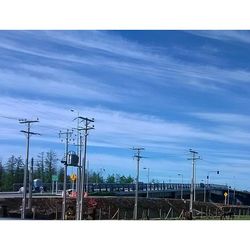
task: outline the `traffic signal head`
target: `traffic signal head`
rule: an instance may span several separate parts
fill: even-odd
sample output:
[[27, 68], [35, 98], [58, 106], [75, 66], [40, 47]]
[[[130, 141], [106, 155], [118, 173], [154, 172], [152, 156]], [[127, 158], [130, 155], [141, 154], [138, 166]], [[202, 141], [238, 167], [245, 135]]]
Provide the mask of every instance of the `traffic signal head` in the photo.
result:
[[219, 171], [217, 171], [217, 174], [219, 174]]

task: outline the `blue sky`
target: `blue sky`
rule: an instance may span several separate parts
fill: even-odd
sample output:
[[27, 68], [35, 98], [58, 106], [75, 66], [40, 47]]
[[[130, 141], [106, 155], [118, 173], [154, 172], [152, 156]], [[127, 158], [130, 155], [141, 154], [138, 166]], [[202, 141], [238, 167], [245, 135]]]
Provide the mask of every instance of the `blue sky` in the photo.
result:
[[[25, 139], [20, 130], [25, 128], [16, 121], [3, 116], [32, 119], [39, 116], [40, 122], [32, 126], [32, 130], [43, 135], [31, 138], [31, 155], [35, 157], [39, 152], [54, 149], [60, 158], [63, 154], [64, 146], [58, 138], [59, 130], [75, 127], [76, 123], [72, 121], [76, 115], [70, 109], [78, 110], [82, 116], [95, 117], [95, 129], [90, 132], [88, 148], [90, 168], [97, 171], [104, 167], [106, 175], [110, 173], [130, 174], [134, 176], [136, 171], [130, 148], [140, 146], [146, 147], [143, 153], [147, 158], [142, 160], [142, 167], [150, 167], [151, 179], [176, 182], [181, 180], [177, 173], [183, 173], [185, 183], [191, 180], [191, 162], [186, 159], [190, 157], [188, 150], [192, 148], [199, 152], [203, 160], [197, 161], [197, 182], [205, 179], [208, 171], [220, 170], [220, 175], [211, 174], [211, 182], [234, 185], [238, 188], [250, 190], [250, 159], [249, 155], [250, 127], [249, 105], [250, 91], [250, 31], [158, 31], [0, 31], [0, 133], [1, 156], [3, 161], [12, 154], [25, 155]], [[141, 180], [146, 181], [146, 171], [141, 169]], [[71, 149], [76, 150], [72, 144]]]

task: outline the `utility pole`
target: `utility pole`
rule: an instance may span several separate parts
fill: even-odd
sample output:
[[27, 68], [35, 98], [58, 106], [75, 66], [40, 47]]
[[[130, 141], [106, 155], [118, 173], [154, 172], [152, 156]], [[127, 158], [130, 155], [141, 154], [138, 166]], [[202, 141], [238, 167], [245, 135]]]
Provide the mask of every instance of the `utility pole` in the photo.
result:
[[19, 132], [21, 132], [27, 135], [27, 139], [26, 156], [26, 164], [24, 168], [24, 174], [23, 185], [23, 189], [22, 206], [21, 219], [25, 219], [26, 211], [26, 200], [27, 182], [27, 177], [29, 158], [29, 154], [30, 140], [30, 136], [33, 135], [41, 135], [37, 133], [35, 133], [30, 131], [31, 125], [31, 123], [39, 122], [39, 121], [38, 117], [37, 120], [33, 120], [21, 119], [19, 121], [20, 124], [27, 124], [27, 131], [22, 130]]
[[86, 174], [86, 193], [88, 193], [88, 186], [89, 172], [89, 159], [87, 162], [87, 167], [86, 171], [87, 169]]
[[80, 220], [81, 206], [81, 194], [82, 196], [81, 187], [82, 177], [83, 173], [82, 168], [82, 154], [83, 138], [80, 132], [79, 133], [80, 129], [78, 124], [77, 134], [78, 132], [79, 139], [80, 140], [78, 140], [80, 144], [77, 144], [77, 148], [79, 160], [77, 170], [77, 187], [76, 210], [76, 220]]
[[66, 132], [61, 132], [60, 130], [59, 137], [60, 139], [63, 136], [65, 136], [65, 157], [63, 161], [60, 162], [64, 163], [64, 176], [63, 193], [62, 212], [62, 220], [65, 220], [66, 204], [66, 193], [67, 175], [67, 171], [68, 153], [68, 147], [70, 138], [72, 135], [73, 131], [69, 131], [69, 129], [67, 129]]
[[80, 187], [80, 215], [79, 219], [82, 220], [83, 206], [83, 201], [85, 188], [86, 180], [86, 166], [87, 148], [87, 143], [88, 131], [92, 129], [94, 129], [94, 125], [89, 125], [94, 122], [94, 118], [91, 119], [89, 118], [79, 116], [78, 118], [82, 121], [80, 122], [84, 122], [84, 127], [79, 129], [84, 131], [84, 149], [83, 166]]
[[[82, 148], [80, 144], [81, 144], [80, 132], [79, 127], [79, 111], [77, 111], [77, 117], [73, 120], [77, 120], [77, 146], [77, 154], [79, 158], [79, 160], [77, 170], [76, 190], [77, 195], [76, 198], [76, 220], [79, 220], [80, 218], [80, 198], [81, 192], [80, 188], [81, 184], [81, 173], [82, 175], [81, 166], [81, 150]], [[71, 109], [71, 112], [75, 112], [75, 110]]]
[[137, 151], [137, 154], [133, 155], [135, 156], [133, 157], [137, 159], [137, 167], [136, 184], [135, 196], [134, 213], [134, 220], [137, 220], [138, 210], [138, 192], [139, 176], [139, 169], [140, 159], [145, 157], [143, 157], [140, 155], [142, 150], [144, 150], [144, 148], [134, 148], [133, 146], [132, 150]]
[[191, 214], [191, 218], [192, 217], [193, 207], [193, 201], [195, 201], [194, 197], [195, 193], [195, 161], [199, 159], [200, 159], [200, 157], [196, 157], [197, 154], [198, 156], [198, 152], [195, 151], [191, 149], [188, 151], [192, 154], [192, 158], [188, 158], [188, 160], [192, 160], [192, 178], [191, 183], [190, 200], [190, 208], [189, 210]]
[[28, 209], [31, 209], [32, 205], [32, 188], [33, 184], [32, 186], [33, 182], [33, 172], [34, 160], [35, 159], [31, 158], [31, 166], [29, 170], [29, 194], [28, 205]]

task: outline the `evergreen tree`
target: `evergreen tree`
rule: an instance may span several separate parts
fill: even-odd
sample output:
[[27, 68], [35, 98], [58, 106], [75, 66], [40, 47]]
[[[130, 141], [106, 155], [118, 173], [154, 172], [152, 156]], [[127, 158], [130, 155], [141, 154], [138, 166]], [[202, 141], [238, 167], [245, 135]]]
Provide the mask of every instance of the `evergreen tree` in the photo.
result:
[[95, 172], [90, 172], [89, 174], [89, 178], [88, 176], [89, 183], [94, 183], [98, 184], [100, 183], [104, 183], [104, 179], [101, 175], [101, 173], [97, 172], [93, 171]]
[[123, 176], [120, 177], [119, 182], [121, 184], [130, 184], [134, 182], [134, 180], [130, 175], [127, 177], [123, 175]]
[[38, 154], [36, 164], [36, 169], [34, 171], [34, 179], [38, 178], [42, 180], [44, 182], [45, 171], [44, 156], [44, 152], [42, 152]]
[[21, 156], [17, 157], [19, 158], [15, 158], [15, 168], [14, 173], [15, 171], [14, 177], [15, 175], [14, 182], [17, 183], [23, 183], [24, 169], [24, 164], [23, 160]]
[[52, 175], [56, 174], [57, 158], [56, 153], [54, 151], [50, 150], [50, 151], [46, 153], [46, 157], [44, 162], [45, 164], [45, 178], [44, 182], [47, 183], [51, 183], [52, 181]]
[[16, 161], [14, 155], [12, 155], [7, 161], [5, 165], [4, 164], [5, 171], [4, 178], [3, 189], [6, 191], [12, 191], [13, 189], [13, 185], [15, 181], [15, 167]]
[[114, 184], [116, 182], [114, 174], [110, 175], [109, 174], [106, 180], [106, 183]]
[[63, 182], [64, 180], [64, 167], [61, 167], [58, 172], [58, 182]]
[[3, 191], [4, 176], [4, 169], [2, 163], [2, 161], [0, 161], [0, 192]]

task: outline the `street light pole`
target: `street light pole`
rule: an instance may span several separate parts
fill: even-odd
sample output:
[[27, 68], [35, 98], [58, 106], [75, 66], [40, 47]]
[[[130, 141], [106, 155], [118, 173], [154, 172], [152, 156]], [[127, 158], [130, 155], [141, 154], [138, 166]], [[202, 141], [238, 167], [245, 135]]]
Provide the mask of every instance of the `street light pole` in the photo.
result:
[[180, 175], [182, 179], [181, 190], [181, 199], [183, 199], [183, 174], [178, 174], [179, 177]]

